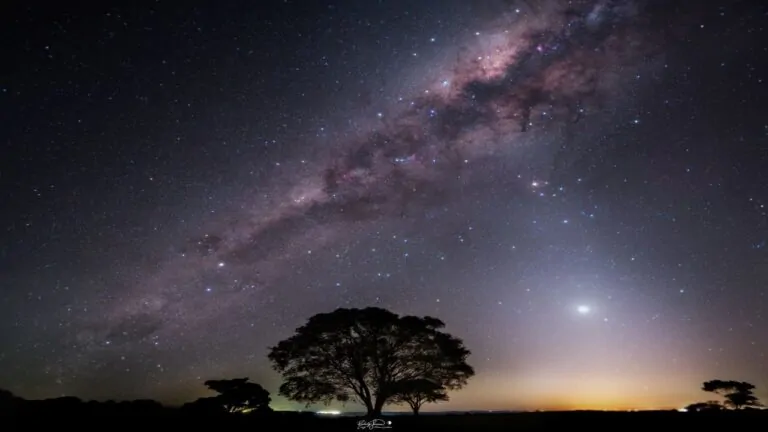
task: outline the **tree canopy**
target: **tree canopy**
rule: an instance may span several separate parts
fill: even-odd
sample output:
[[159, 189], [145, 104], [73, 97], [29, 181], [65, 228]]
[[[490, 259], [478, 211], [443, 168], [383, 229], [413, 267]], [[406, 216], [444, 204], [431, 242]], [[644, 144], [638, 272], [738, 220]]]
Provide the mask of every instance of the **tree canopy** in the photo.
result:
[[356, 401], [365, 406], [369, 415], [380, 414], [384, 404], [396, 402], [395, 395], [405, 387], [404, 383], [424, 379], [430, 380], [446, 390], [460, 389], [474, 373], [474, 369], [466, 362], [470, 352], [464, 345], [462, 340], [442, 331], [445, 325], [440, 319], [429, 317], [401, 316], [381, 308], [370, 307], [362, 309], [341, 309], [313, 316], [290, 337], [270, 349], [269, 358], [275, 370], [283, 375], [284, 380], [279, 393], [293, 400], [309, 403], [339, 401]]
[[425, 403], [431, 403], [449, 400], [445, 387], [439, 383], [428, 379], [416, 379], [412, 380], [401, 381], [395, 385], [393, 392], [394, 394], [392, 399], [393, 403], [406, 403], [412, 410], [414, 415], [418, 415], [422, 405]]
[[711, 380], [703, 383], [702, 390], [722, 395], [725, 400], [725, 404], [730, 407], [735, 409], [739, 409], [747, 407], [757, 407], [761, 405], [753, 392], [755, 386], [750, 383], [746, 382], [727, 380], [729, 381], [719, 380]]
[[208, 388], [220, 394], [210, 400], [209, 403], [215, 403], [222, 407], [229, 412], [240, 412], [248, 410], [261, 411], [269, 410], [269, 404], [271, 400], [269, 392], [257, 383], [250, 382], [248, 377], [224, 380], [210, 380], [203, 382]]
[[719, 411], [724, 409], [723, 405], [717, 401], [708, 401], [695, 403], [689, 405], [685, 408], [687, 412], [704, 412]]

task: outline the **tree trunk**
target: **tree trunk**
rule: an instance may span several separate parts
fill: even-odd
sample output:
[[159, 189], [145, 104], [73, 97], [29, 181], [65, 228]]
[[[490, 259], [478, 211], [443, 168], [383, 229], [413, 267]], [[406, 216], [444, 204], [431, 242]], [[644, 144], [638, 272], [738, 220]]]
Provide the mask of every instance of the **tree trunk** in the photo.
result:
[[412, 406], [412, 408], [414, 416], [418, 416], [419, 414], [420, 406], [419, 406], [415, 405], [417, 406]]
[[371, 413], [375, 416], [380, 416], [384, 405], [385, 399], [386, 398], [383, 398], [377, 397], [377, 401], [376, 399], [373, 409], [373, 413]]
[[366, 416], [368, 417], [372, 417], [374, 414], [374, 408], [370, 400], [369, 399], [365, 399], [364, 402], [366, 409]]

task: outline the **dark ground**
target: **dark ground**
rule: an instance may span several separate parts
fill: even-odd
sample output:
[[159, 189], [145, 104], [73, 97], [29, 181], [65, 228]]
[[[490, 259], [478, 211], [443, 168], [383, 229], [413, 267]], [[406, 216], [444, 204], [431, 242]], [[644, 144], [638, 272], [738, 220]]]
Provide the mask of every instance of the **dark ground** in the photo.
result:
[[[39, 420], [47, 423], [56, 418], [59, 427], [73, 419], [80, 426], [92, 424], [102, 427], [144, 427], [166, 423], [175, 427], [191, 426], [232, 430], [266, 431], [311, 430], [389, 430], [393, 431], [410, 430], [492, 431], [511, 430], [519, 431], [534, 430], [563, 430], [576, 427], [592, 430], [622, 430], [642, 428], [654, 428], [695, 430], [734, 427], [747, 424], [761, 430], [768, 422], [768, 410], [762, 411], [752, 411], [711, 413], [649, 412], [591, 412], [587, 411], [497, 414], [459, 414], [412, 416], [405, 415], [383, 416], [377, 428], [370, 423], [360, 424], [361, 419], [350, 417], [319, 417], [312, 414], [304, 414], [280, 412], [265, 416], [233, 415], [219, 418], [188, 415], [177, 412], [165, 412], [161, 414], [121, 416], [118, 424], [115, 417], [95, 415], [81, 416], [85, 413], [43, 413], [30, 417], [8, 419], [8, 423], [0, 426], [1, 431], [12, 422], [16, 426], [33, 423]], [[382, 427], [386, 421], [392, 421], [388, 429]]]
[[[499, 414], [471, 414], [427, 415], [416, 418], [409, 416], [394, 416], [382, 418], [392, 422], [390, 431], [405, 430], [475, 431], [512, 430], [519, 431], [532, 430], [565, 430], [569, 428], [579, 427], [588, 430], [601, 429], [618, 431], [639, 428], [669, 428], [690, 430], [694, 429], [725, 428], [745, 424], [768, 425], [768, 411], [753, 412], [695, 413], [665, 412], [554, 412]], [[358, 427], [359, 419], [349, 418], [315, 418], [296, 426], [307, 429], [350, 430], [364, 430]]]

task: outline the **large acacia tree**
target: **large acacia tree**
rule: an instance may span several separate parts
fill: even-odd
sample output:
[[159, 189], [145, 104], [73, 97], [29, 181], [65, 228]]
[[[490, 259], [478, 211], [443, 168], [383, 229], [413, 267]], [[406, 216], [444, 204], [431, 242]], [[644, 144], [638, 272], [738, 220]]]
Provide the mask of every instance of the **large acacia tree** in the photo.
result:
[[208, 380], [204, 382], [205, 386], [218, 393], [218, 397], [208, 398], [207, 405], [217, 405], [229, 413], [242, 412], [249, 410], [253, 410], [257, 412], [270, 411], [269, 404], [271, 400], [269, 392], [260, 385], [253, 382], [249, 382], [249, 378], [242, 378], [218, 380]]
[[762, 406], [752, 391], [756, 388], [753, 384], [746, 382], [730, 380], [711, 380], [703, 383], [702, 390], [722, 395], [725, 400], [725, 405], [735, 409], [739, 409], [747, 407], [758, 407]]
[[449, 390], [462, 388], [475, 371], [466, 361], [470, 353], [461, 340], [442, 331], [445, 324], [438, 319], [430, 317], [400, 316], [384, 309], [370, 307], [362, 309], [341, 309], [313, 316], [290, 337], [270, 349], [269, 358], [275, 370], [283, 375], [284, 382], [280, 388], [280, 394], [293, 400], [309, 403], [340, 401], [357, 401], [366, 407], [368, 415], [379, 415], [385, 404], [395, 402], [397, 394], [403, 389], [403, 383], [424, 379], [430, 380]]

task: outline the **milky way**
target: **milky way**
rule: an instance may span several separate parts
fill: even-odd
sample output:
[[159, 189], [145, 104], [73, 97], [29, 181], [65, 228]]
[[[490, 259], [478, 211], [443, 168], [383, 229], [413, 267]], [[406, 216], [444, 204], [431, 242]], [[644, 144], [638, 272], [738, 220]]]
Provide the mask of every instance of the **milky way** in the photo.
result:
[[[120, 301], [106, 321], [79, 335], [79, 340], [102, 349], [105, 343], [134, 343], [157, 332], [170, 331], [195, 325], [205, 325], [253, 296], [263, 296], [283, 273], [291, 271], [291, 261], [295, 256], [340, 240], [349, 222], [370, 222], [385, 218], [411, 218], [455, 198], [463, 186], [482, 187], [483, 172], [473, 172], [469, 162], [481, 158], [514, 158], [540, 144], [535, 137], [527, 138], [520, 134], [540, 135], [558, 128], [565, 130], [602, 107], [600, 103], [621, 90], [622, 70], [655, 53], [655, 40], [643, 40], [631, 2], [590, 2], [565, 8], [555, 1], [538, 7], [534, 14], [521, 21], [519, 7], [513, 6], [485, 30], [475, 35], [481, 42], [471, 41], [459, 50], [455, 63], [444, 65], [447, 77], [408, 100], [404, 107], [395, 107], [364, 137], [335, 144], [331, 155], [312, 163], [319, 167], [317, 176], [299, 179], [289, 174], [287, 182], [300, 185], [277, 193], [282, 202], [243, 221], [233, 221], [226, 231], [204, 234], [183, 246], [180, 257], [159, 264], [158, 271], [132, 288], [130, 298]], [[229, 298], [212, 304], [196, 302], [179, 293], [192, 285], [212, 285], [226, 278], [232, 286]], [[554, 152], [553, 173], [565, 169], [578, 150], [569, 149], [566, 142]], [[543, 115], [548, 119], [544, 132], [531, 118]]]
[[[709, 127], [721, 114], [706, 113], [699, 88], [685, 87], [697, 70], [679, 59], [701, 54], [686, 44], [696, 36], [714, 45], [718, 38], [701, 16], [725, 17], [732, 11], [696, 12], [655, 0], [551, 1], [436, 2], [440, 7], [393, 2], [330, 4], [310, 13], [289, 2], [276, 2], [274, 16], [238, 3], [219, 15], [192, 8], [169, 32], [169, 40], [195, 40], [186, 51], [171, 44], [138, 60], [120, 57], [113, 61], [138, 88], [106, 84], [99, 74], [87, 76], [79, 103], [60, 107], [77, 129], [66, 141], [99, 144], [50, 181], [34, 179], [33, 188], [69, 193], [53, 222], [26, 222], [48, 211], [25, 210], [23, 223], [72, 231], [69, 243], [41, 230], [37, 242], [20, 237], [41, 276], [17, 276], [20, 286], [55, 286], [56, 295], [17, 291], [26, 308], [15, 320], [37, 330], [16, 354], [29, 351], [37, 377], [18, 387], [34, 396], [63, 392], [90, 397], [153, 397], [178, 403], [204, 394], [200, 380], [248, 375], [274, 392], [279, 382], [264, 360], [265, 348], [290, 333], [310, 315], [343, 306], [383, 306], [396, 312], [438, 316], [472, 348], [477, 377], [471, 387], [452, 398], [462, 407], [516, 407], [569, 406], [568, 391], [587, 402], [651, 406], [647, 383], [655, 382], [665, 404], [689, 398], [701, 376], [731, 363], [721, 357], [696, 368], [686, 367], [711, 352], [725, 352], [730, 336], [714, 337], [718, 326], [701, 318], [730, 303], [741, 320], [724, 328], [746, 328], [734, 351], [753, 359], [761, 349], [751, 342], [761, 325], [737, 303], [755, 296], [717, 297], [728, 279], [752, 273], [721, 268], [723, 251], [740, 250], [735, 238], [765, 246], [756, 232], [703, 231], [739, 205], [748, 208], [739, 227], [755, 225], [762, 198], [746, 186], [723, 193], [731, 168], [711, 141], [749, 140], [749, 130]], [[122, 42], [120, 30], [131, 27], [143, 35], [165, 23], [105, 10], [105, 43]], [[91, 64], [45, 40], [43, 59], [76, 58], [75, 73]], [[121, 97], [140, 105], [133, 115], [107, 109]], [[15, 135], [25, 145], [60, 140], [54, 132], [27, 144], [30, 127]], [[71, 187], [58, 183], [90, 169], [98, 174]], [[742, 55], [729, 52], [710, 61], [718, 71]], [[103, 91], [105, 109], [77, 109]], [[100, 195], [86, 192], [102, 182], [116, 185]], [[295, 8], [291, 21], [273, 27], [288, 13], [279, 8]], [[46, 247], [61, 243], [50, 261]], [[750, 45], [743, 39], [728, 46], [735, 49]], [[99, 171], [105, 159], [118, 167]], [[55, 350], [39, 341], [55, 338]]]

